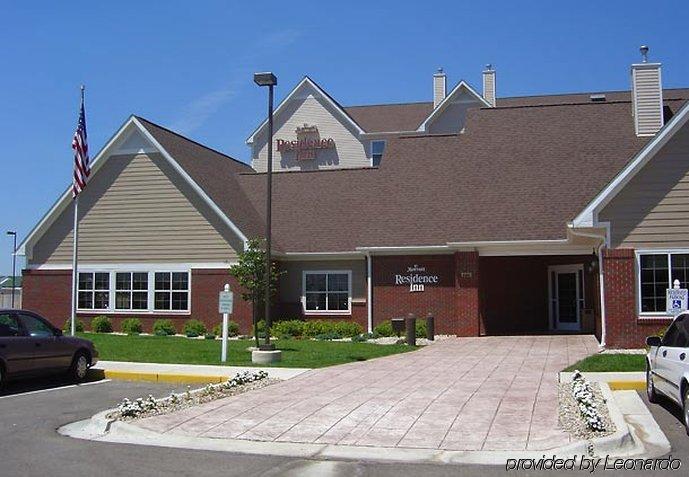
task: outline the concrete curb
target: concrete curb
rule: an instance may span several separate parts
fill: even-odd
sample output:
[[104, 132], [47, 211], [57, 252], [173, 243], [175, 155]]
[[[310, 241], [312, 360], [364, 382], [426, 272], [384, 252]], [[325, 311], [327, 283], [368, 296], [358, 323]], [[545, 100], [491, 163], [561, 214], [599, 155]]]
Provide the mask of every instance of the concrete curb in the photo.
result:
[[139, 381], [182, 384], [196, 384], [219, 383], [226, 381], [239, 372], [248, 371], [266, 371], [271, 378], [288, 379], [312, 370], [305, 368], [234, 366], [204, 365], [189, 365], [162, 363], [147, 363], [102, 361], [89, 370], [89, 376], [95, 379], [101, 379], [105, 378], [116, 380]]
[[90, 419], [67, 425], [59, 429], [58, 433], [75, 438], [106, 442], [136, 444], [160, 447], [221, 451], [249, 454], [317, 459], [362, 460], [389, 462], [504, 465], [508, 459], [523, 458], [540, 459], [544, 454], [567, 458], [579, 458], [589, 455], [589, 441], [593, 444], [595, 454], [625, 457], [643, 454], [645, 449], [640, 439], [632, 433], [608, 386], [603, 384], [601, 388], [609, 405], [611, 418], [617, 428], [616, 432], [608, 436], [588, 441], [579, 441], [565, 446], [545, 450], [523, 451], [460, 451], [412, 448], [355, 446], [324, 444], [252, 441], [240, 439], [222, 439], [165, 434], [141, 428], [128, 422], [116, 421], [105, 417], [114, 410], [104, 411], [95, 415]]
[[[590, 382], [607, 383], [611, 390], [644, 390], [646, 385], [645, 380], [645, 372], [582, 372], [583, 376]], [[571, 381], [572, 372], [561, 372], [559, 375], [559, 382], [567, 382]]]

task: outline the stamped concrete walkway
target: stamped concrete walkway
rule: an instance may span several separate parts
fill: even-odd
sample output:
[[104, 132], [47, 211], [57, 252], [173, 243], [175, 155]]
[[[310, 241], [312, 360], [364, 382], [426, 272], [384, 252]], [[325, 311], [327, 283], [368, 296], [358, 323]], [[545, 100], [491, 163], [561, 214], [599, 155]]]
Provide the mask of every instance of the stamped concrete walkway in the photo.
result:
[[566, 336], [541, 336], [462, 338], [444, 340], [415, 352], [310, 371], [272, 386], [174, 413], [138, 421], [137, 425], [154, 431], [179, 435], [266, 441], [459, 450], [543, 450], [570, 443], [569, 436], [558, 428], [557, 405], [557, 372], [597, 350], [598, 343], [593, 336], [570, 335]]

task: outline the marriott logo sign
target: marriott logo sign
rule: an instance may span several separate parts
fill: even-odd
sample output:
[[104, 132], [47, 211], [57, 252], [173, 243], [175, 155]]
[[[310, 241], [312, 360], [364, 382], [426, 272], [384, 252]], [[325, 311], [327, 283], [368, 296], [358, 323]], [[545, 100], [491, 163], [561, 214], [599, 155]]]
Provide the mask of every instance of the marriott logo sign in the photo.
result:
[[424, 292], [426, 284], [434, 285], [439, 283], [439, 277], [436, 275], [431, 275], [427, 273], [425, 267], [419, 267], [416, 263], [413, 267], [408, 267], [405, 274], [395, 274], [395, 285], [409, 285], [409, 292]]

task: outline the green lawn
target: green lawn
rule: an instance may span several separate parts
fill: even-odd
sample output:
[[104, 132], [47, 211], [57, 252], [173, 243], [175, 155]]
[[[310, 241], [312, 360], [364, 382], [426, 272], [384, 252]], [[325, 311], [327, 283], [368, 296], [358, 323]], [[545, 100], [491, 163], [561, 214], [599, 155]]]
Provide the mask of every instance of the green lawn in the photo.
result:
[[578, 370], [584, 372], [616, 372], [639, 371], [645, 371], [645, 355], [617, 354], [597, 354], [588, 357], [565, 369], [565, 371], [571, 371]]
[[[205, 364], [220, 365], [221, 344], [220, 340], [200, 340], [181, 337], [139, 336], [127, 336], [91, 333], [83, 333], [79, 335], [95, 343], [101, 360], [190, 364]], [[282, 361], [274, 366], [314, 368], [370, 359], [413, 350], [405, 345], [380, 345], [363, 343], [299, 340], [276, 340], [276, 347], [282, 351]], [[251, 353], [246, 349], [255, 343], [251, 340], [228, 340], [228, 365], [251, 366]]]

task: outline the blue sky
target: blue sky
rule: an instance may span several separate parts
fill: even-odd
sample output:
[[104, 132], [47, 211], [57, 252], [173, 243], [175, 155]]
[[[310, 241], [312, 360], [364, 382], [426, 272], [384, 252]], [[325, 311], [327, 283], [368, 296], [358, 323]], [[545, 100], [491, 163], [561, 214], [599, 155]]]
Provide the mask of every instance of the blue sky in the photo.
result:
[[[650, 59], [662, 62], [664, 87], [689, 87], [689, 59], [686, 54], [685, 20], [689, 17], [689, 1], [613, 1], [373, 2], [270, 2], [186, 1], [146, 2], [121, 0], [114, 2], [54, 2], [1, 2], [0, 7], [0, 53], [3, 65], [0, 81], [0, 141], [3, 145], [0, 223], [4, 229], [16, 229], [23, 238], [71, 181], [71, 137], [75, 126], [80, 83], [86, 85], [89, 142], [93, 156], [131, 113], [141, 115], [242, 160], [249, 159], [245, 139], [265, 115], [265, 93], [252, 83], [253, 71], [273, 70], [279, 78], [277, 98], [281, 98], [307, 73], [343, 105], [431, 100], [431, 74], [441, 65], [447, 73], [450, 87], [463, 78], [480, 90], [480, 76], [484, 63], [496, 65], [498, 96], [622, 89], [629, 89], [629, 64], [639, 59], [638, 46], [644, 42], [651, 47]], [[0, 244], [0, 274], [11, 271], [11, 240], [3, 234]]]

